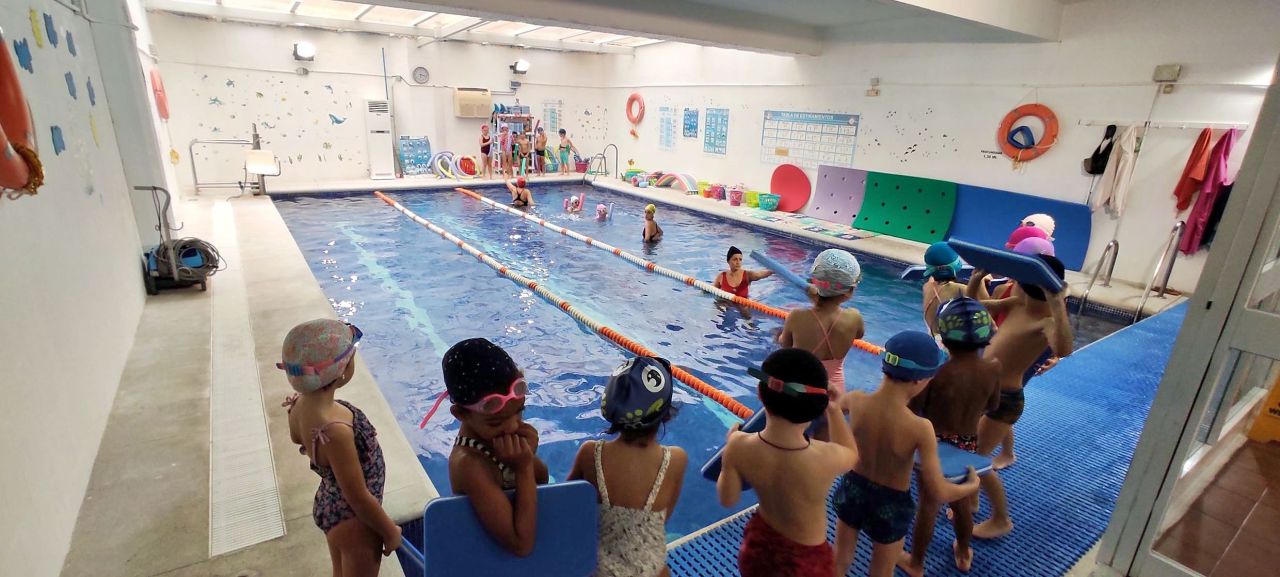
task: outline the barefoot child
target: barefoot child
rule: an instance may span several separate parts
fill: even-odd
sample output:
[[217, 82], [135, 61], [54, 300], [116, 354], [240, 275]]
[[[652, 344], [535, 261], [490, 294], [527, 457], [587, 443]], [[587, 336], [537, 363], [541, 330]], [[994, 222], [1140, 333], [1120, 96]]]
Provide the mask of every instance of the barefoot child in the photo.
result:
[[[492, 538], [506, 550], [517, 556], [526, 556], [533, 551], [536, 528], [536, 485], [548, 482], [547, 466], [536, 456], [538, 432], [522, 420], [528, 386], [519, 368], [504, 350], [485, 339], [474, 338], [459, 342], [447, 351], [442, 362], [445, 383], [451, 404], [450, 412], [460, 423], [459, 433], [449, 458], [450, 485], [454, 494], [468, 496], [478, 518]], [[514, 498], [510, 500], [503, 491], [514, 490]]]
[[491, 158], [492, 137], [490, 133], [490, 125], [486, 124], [481, 126], [480, 145], [481, 162], [483, 166], [483, 171], [482, 178], [487, 179], [492, 178], [493, 173], [492, 168], [493, 162]]
[[[978, 423], [981, 417], [998, 406], [1000, 395], [999, 379], [1000, 362], [980, 356], [979, 350], [988, 344], [995, 331], [989, 312], [976, 300], [963, 297], [944, 303], [938, 314], [937, 320], [942, 341], [951, 356], [923, 392], [912, 399], [909, 408], [932, 423], [937, 440], [970, 452], [976, 452]], [[921, 500], [915, 521], [912, 552], [903, 556], [898, 566], [913, 577], [923, 577], [924, 563], [933, 534], [937, 514], [943, 503], [926, 497]], [[956, 566], [962, 572], [970, 571], [973, 555], [970, 545], [973, 523], [974, 498], [963, 498], [951, 503], [956, 539], [953, 548]]]
[[749, 372], [759, 380], [758, 393], [767, 414], [765, 430], [751, 435], [731, 428], [724, 450], [717, 490], [722, 506], [733, 506], [740, 498], [744, 480], [756, 490], [760, 506], [746, 526], [738, 560], [742, 577], [830, 577], [833, 565], [832, 549], [826, 538], [826, 497], [835, 478], [854, 467], [859, 455], [847, 427], [832, 427], [833, 443], [810, 440], [803, 435], [812, 420], [825, 413], [833, 424], [841, 421], [839, 405], [830, 401], [827, 391], [827, 375], [820, 361], [806, 350], [792, 348], [775, 351], [765, 361], [761, 369]]
[[924, 254], [926, 283], [923, 289], [923, 302], [924, 320], [931, 334], [937, 335], [937, 310], [940, 305], [963, 295], [966, 287], [956, 280], [962, 265], [960, 257], [946, 242], [932, 244]]
[[571, 154], [578, 155], [579, 153], [572, 141], [567, 135], [566, 129], [562, 128], [557, 132], [560, 138], [558, 146], [559, 167], [561, 175], [567, 175], [571, 172], [570, 167]]
[[[836, 532], [836, 575], [846, 575], [856, 553], [858, 533], [864, 531], [873, 543], [869, 576], [874, 577], [891, 577], [902, 551], [903, 541], [916, 510], [910, 488], [916, 453], [921, 453], [920, 488], [929, 498], [939, 502], [951, 502], [974, 495], [979, 482], [972, 468], [963, 484], [957, 485], [947, 482], [942, 476], [934, 428], [928, 421], [911, 413], [907, 403], [926, 386], [946, 359], [933, 338], [922, 332], [904, 331], [889, 339], [884, 346], [882, 369], [884, 376], [878, 390], [872, 394], [853, 392], [843, 397], [841, 404], [848, 410], [860, 457], [855, 468], [841, 477], [833, 496], [833, 504], [839, 519]], [[832, 427], [833, 436], [839, 427]]]
[[688, 459], [684, 449], [656, 443], [658, 432], [675, 414], [671, 404], [674, 384], [668, 360], [658, 358], [638, 357], [629, 360], [613, 372], [607, 384], [601, 403], [601, 413], [610, 424], [608, 434], [619, 435], [615, 440], [587, 442], [580, 447], [567, 480], [585, 479], [597, 488], [600, 498], [598, 561], [595, 577], [667, 577], [665, 524], [677, 504]]
[[374, 427], [360, 410], [346, 401], [334, 400], [335, 392], [351, 380], [354, 373], [354, 353], [362, 334], [356, 327], [336, 320], [318, 319], [297, 325], [286, 336], [282, 351], [282, 362], [276, 366], [285, 371], [289, 383], [297, 393], [285, 401], [291, 439], [310, 460], [310, 468], [322, 478], [313, 505], [313, 521], [324, 533], [329, 546], [334, 577], [376, 577], [382, 556], [391, 554], [401, 545], [401, 530], [381, 507], [385, 477], [385, 465]]
[[[1005, 439], [1021, 416], [1024, 408], [1024, 376], [1046, 349], [1051, 348], [1054, 356], [1063, 357], [1070, 355], [1073, 347], [1073, 338], [1065, 303], [1068, 289], [1049, 296], [1041, 287], [1023, 285], [1015, 282], [1010, 297], [982, 302], [994, 317], [1003, 317], [999, 330], [984, 353], [985, 357], [1001, 361], [1000, 381], [1001, 395], [999, 406], [981, 419], [979, 427], [978, 452], [987, 456]], [[983, 490], [991, 501], [993, 516], [974, 528], [974, 537], [981, 539], [999, 538], [1012, 531], [1013, 527], [1003, 486], [998, 475], [985, 475], [982, 481]], [[1053, 256], [1038, 255], [1060, 279], [1064, 277], [1064, 265]], [[969, 296], [977, 294], [985, 272], [975, 270], [968, 287]]]
[[663, 234], [662, 228], [656, 222], [656, 206], [653, 204], [648, 204], [645, 208], [645, 221], [642, 233], [642, 241], [648, 243], [661, 241]]

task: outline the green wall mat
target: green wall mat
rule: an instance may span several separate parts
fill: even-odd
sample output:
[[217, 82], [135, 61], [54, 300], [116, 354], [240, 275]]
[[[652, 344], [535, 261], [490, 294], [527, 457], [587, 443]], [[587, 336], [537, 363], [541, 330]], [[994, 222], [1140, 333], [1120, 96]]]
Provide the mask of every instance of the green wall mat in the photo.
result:
[[873, 172], [869, 172], [866, 180], [865, 197], [856, 220], [853, 224], [856, 228], [925, 243], [933, 243], [943, 240], [947, 233], [956, 207], [957, 187], [956, 183], [916, 177]]

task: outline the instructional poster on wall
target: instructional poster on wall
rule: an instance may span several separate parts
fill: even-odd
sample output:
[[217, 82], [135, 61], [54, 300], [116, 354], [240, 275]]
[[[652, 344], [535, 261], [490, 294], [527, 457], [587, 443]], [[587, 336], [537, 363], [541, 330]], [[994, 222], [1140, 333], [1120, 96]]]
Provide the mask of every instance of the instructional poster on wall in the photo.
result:
[[659, 108], [659, 149], [664, 150], [673, 150], [676, 130], [676, 120], [675, 115], [676, 109], [673, 107], [663, 106]]
[[547, 133], [552, 135], [556, 134], [561, 127], [561, 122], [563, 102], [559, 100], [549, 101], [544, 101], [543, 120], [544, 127]]
[[768, 164], [781, 164], [786, 163], [808, 168], [817, 168], [818, 164], [852, 168], [860, 115], [765, 110], [761, 144], [761, 162]]
[[727, 154], [727, 137], [729, 121], [729, 110], [722, 108], [707, 108], [704, 132], [704, 152], [714, 154], [723, 155]]
[[682, 134], [684, 138], [697, 138], [698, 134], [699, 114], [699, 109], [695, 108], [683, 108], [683, 129]]

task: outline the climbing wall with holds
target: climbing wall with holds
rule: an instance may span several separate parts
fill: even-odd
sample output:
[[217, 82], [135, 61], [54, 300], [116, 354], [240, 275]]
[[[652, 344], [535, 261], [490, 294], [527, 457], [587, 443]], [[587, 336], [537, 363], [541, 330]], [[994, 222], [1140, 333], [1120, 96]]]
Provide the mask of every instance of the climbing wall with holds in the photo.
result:
[[813, 195], [803, 211], [805, 215], [836, 223], [850, 225], [854, 224], [863, 203], [868, 171], [838, 167], [820, 165]]
[[932, 243], [945, 239], [956, 207], [957, 184], [950, 182], [870, 171], [867, 176], [864, 199], [854, 227], [861, 229], [924, 243]]

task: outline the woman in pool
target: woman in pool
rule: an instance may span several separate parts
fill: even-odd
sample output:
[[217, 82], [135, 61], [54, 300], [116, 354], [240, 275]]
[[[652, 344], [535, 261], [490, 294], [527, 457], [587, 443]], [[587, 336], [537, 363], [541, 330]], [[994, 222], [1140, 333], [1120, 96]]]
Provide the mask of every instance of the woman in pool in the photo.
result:
[[649, 243], [661, 241], [663, 234], [662, 228], [656, 222], [656, 205], [650, 204], [645, 207], [645, 222], [642, 234], [642, 242]]
[[490, 133], [490, 126], [486, 124], [481, 126], [480, 145], [481, 162], [483, 173], [482, 178], [488, 179], [492, 177], [493, 173], [492, 168], [492, 162], [490, 154], [492, 143], [492, 137]]
[[571, 139], [568, 138], [566, 129], [561, 128], [559, 131], [560, 142], [558, 146], [560, 172], [561, 176], [570, 174], [570, 162], [571, 158], [570, 153], [579, 154]]
[[775, 274], [770, 270], [747, 270], [742, 267], [743, 257], [742, 251], [732, 245], [728, 250], [726, 257], [729, 269], [720, 273], [713, 282], [715, 287], [743, 298], [749, 298], [749, 283], [769, 277]]
[[527, 182], [525, 178], [521, 177], [506, 182], [507, 186], [512, 195], [512, 206], [519, 208], [530, 208], [534, 205], [531, 192], [527, 187]]

